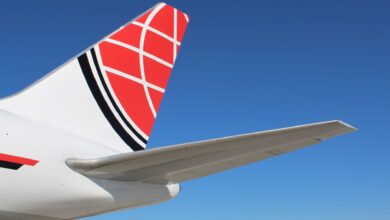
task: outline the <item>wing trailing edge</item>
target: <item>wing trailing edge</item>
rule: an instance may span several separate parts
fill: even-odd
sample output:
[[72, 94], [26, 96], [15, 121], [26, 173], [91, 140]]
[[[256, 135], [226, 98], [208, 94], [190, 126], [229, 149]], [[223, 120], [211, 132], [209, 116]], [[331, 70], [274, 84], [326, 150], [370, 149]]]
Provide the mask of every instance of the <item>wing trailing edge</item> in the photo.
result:
[[254, 133], [211, 140], [177, 145], [130, 153], [95, 159], [69, 159], [66, 161], [67, 165], [76, 171], [88, 177], [124, 181], [132, 181], [156, 183], [161, 184], [182, 182], [198, 178], [230, 169], [279, 155], [321, 142], [323, 140], [355, 131], [356, 129], [349, 125], [341, 121], [330, 121], [325, 122]]

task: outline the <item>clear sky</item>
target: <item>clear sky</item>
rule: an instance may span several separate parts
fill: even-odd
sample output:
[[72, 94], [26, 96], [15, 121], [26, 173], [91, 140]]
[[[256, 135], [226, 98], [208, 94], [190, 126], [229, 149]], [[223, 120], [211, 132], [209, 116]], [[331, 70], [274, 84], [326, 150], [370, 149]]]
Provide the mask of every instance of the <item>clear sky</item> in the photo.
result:
[[[375, 0], [331, 0], [327, 1], [293, 0], [256, 1], [252, 0], [230, 1], [193, 0], [189, 1], [166, 1], [191, 15], [191, 21], [151, 138], [149, 146], [154, 147], [328, 120], [341, 119], [359, 128], [358, 132], [330, 140], [318, 145], [255, 164], [183, 184], [181, 196], [173, 200], [159, 205], [88, 218], [89, 220], [118, 219], [180, 219], [193, 220], [206, 219], [329, 220], [347, 219], [362, 220], [390, 220], [390, 142], [389, 138], [390, 124], [390, 2]], [[1, 1], [0, 10], [0, 62], [1, 66], [0, 95], [7, 96], [27, 86], [70, 58], [142, 12], [154, 5], [157, 1], [125, 0], [99, 1], [95, 0], [29, 1]]]

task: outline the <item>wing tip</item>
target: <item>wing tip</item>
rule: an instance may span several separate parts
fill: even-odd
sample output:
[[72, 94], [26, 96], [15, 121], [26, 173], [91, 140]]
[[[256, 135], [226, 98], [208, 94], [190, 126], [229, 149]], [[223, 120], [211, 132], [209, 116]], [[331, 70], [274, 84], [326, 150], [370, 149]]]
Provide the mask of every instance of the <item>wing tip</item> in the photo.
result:
[[358, 130], [358, 129], [347, 123], [341, 120], [332, 120], [334, 121], [330, 121], [319, 123], [317, 124], [320, 125], [328, 125], [328, 126], [331, 130], [331, 132], [319, 138], [319, 140], [324, 140], [332, 138], [336, 136], [338, 136], [354, 132]]
[[339, 125], [341, 129], [345, 130], [345, 133], [353, 132], [358, 130], [357, 128], [341, 120], [336, 120], [332, 122], [339, 124], [337, 125]]

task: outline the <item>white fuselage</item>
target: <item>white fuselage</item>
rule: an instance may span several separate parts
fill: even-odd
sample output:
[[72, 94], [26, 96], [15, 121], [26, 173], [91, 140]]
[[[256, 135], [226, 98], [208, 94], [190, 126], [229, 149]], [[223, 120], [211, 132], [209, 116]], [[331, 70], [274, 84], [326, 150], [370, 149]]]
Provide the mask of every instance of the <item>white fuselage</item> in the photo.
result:
[[35, 166], [23, 166], [17, 170], [0, 168], [0, 218], [4, 219], [16, 216], [41, 216], [36, 219], [44, 219], [43, 216], [52, 218], [69, 219], [96, 214], [119, 209], [141, 206], [161, 202], [177, 196], [180, 190], [179, 185], [175, 184], [169, 186], [132, 182], [121, 182], [88, 178], [70, 169], [65, 163], [66, 159], [75, 157], [88, 158], [94, 158], [117, 154], [119, 153], [113, 149], [50, 125], [4, 111], [0, 109], [0, 153], [29, 158], [39, 161]]

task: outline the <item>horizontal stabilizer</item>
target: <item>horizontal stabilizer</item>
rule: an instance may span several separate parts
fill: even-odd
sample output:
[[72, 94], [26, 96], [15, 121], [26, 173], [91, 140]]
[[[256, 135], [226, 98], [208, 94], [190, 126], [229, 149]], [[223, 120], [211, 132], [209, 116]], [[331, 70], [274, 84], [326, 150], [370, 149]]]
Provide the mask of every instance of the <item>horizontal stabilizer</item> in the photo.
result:
[[205, 176], [275, 156], [311, 145], [318, 143], [323, 140], [336, 136], [357, 130], [356, 129], [340, 121], [325, 122], [255, 133], [199, 142], [177, 145], [173, 146], [117, 155], [98, 159], [68, 159], [66, 162], [71, 168], [84, 175], [90, 177], [123, 181], [138, 181], [164, 184], [174, 182], [181, 182]]

